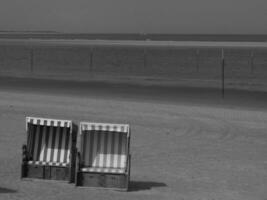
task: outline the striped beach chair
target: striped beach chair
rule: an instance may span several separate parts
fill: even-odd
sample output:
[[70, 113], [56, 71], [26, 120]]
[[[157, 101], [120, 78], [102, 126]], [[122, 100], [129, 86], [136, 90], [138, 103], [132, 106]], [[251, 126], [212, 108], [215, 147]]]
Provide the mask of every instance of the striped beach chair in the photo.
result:
[[100, 187], [109, 188], [114, 188], [124, 190], [128, 189], [130, 174], [130, 155], [129, 151], [130, 143], [130, 132], [129, 125], [123, 124], [111, 124], [97, 123], [81, 122], [80, 125], [79, 139], [78, 146], [76, 174], [76, 186]]
[[31, 117], [26, 117], [27, 145], [23, 145], [23, 154], [22, 163], [21, 178], [36, 178], [58, 180], [63, 180], [71, 182], [74, 182], [75, 174], [75, 155], [77, 132], [77, 126], [70, 121], [66, 120], [51, 119]]

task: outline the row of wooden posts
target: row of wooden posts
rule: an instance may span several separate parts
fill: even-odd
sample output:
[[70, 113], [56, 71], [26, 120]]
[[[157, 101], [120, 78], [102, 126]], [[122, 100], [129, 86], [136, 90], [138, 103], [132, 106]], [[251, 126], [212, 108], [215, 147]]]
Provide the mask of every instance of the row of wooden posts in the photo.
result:
[[[34, 70], [34, 48], [31, 48], [30, 53], [30, 69], [32, 73]], [[255, 51], [251, 50], [250, 55], [250, 65], [251, 73], [255, 72], [254, 71], [254, 52]], [[196, 49], [196, 71], [199, 72], [200, 50], [198, 49]], [[93, 46], [90, 50], [90, 59], [89, 68], [92, 69], [93, 67], [93, 53], [94, 49]], [[147, 50], [148, 49], [144, 48], [143, 53], [143, 61], [144, 59], [143, 66], [146, 67], [147, 65]], [[221, 59], [224, 59], [224, 49], [221, 49]]]
[[[224, 98], [225, 92], [225, 53], [223, 47], [221, 50], [221, 72], [222, 70], [221, 77], [221, 88], [222, 98]], [[33, 72], [34, 70], [34, 50], [35, 49], [31, 48], [30, 55], [30, 71]], [[254, 51], [252, 50], [250, 54], [250, 65], [251, 73], [255, 72], [254, 71]], [[196, 71], [199, 72], [199, 63], [200, 51], [198, 48], [196, 51]], [[93, 67], [93, 53], [94, 49], [95, 48], [91, 47], [90, 52], [90, 63], [89, 65], [91, 71]], [[148, 49], [144, 48], [143, 53], [143, 57], [144, 62], [143, 64], [145, 68], [147, 65], [147, 50]]]

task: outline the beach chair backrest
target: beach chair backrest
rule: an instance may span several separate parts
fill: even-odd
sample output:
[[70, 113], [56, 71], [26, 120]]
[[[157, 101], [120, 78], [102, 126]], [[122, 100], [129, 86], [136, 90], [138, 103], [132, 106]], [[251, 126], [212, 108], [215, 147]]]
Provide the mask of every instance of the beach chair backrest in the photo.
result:
[[72, 122], [67, 120], [61, 120], [41, 118], [27, 117], [26, 120], [26, 128], [28, 136], [27, 143], [28, 151], [30, 155], [30, 162], [34, 164], [52, 165], [61, 166], [67, 166], [70, 162], [70, 153], [72, 137], [71, 133], [72, 131]]
[[85, 167], [100, 168], [104, 168], [125, 169], [127, 161], [129, 150], [129, 140], [130, 136], [129, 125], [125, 124], [113, 124], [95, 123], [91, 123], [83, 122], [80, 124], [81, 144], [81, 153], [83, 162]]

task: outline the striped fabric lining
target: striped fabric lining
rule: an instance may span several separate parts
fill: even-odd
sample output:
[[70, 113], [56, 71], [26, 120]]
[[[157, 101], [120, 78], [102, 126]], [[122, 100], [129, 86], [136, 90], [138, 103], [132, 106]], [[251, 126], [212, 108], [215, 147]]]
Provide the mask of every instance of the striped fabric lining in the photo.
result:
[[[68, 120], [63, 120], [53, 119], [43, 118], [27, 117], [26, 118], [26, 125], [28, 124], [29, 123], [37, 125], [42, 125], [46, 124], [48, 126], [53, 126], [58, 127], [56, 126], [65, 127], [70, 127], [72, 126], [72, 122]], [[27, 125], [26, 127], [26, 131], [27, 129]]]
[[81, 171], [84, 172], [94, 172], [109, 173], [118, 173], [122, 174], [125, 173], [125, 169], [108, 168], [100, 168], [93, 167], [89, 168], [81, 168]]
[[84, 131], [105, 131], [116, 132], [125, 133], [129, 133], [129, 125], [125, 124], [115, 124], [93, 123], [81, 122], [81, 130]]
[[98, 124], [94, 126], [94, 124], [81, 124], [82, 144], [82, 158], [84, 162], [84, 166], [85, 166], [82, 170], [93, 172], [121, 173], [123, 173], [126, 171], [127, 153], [127, 146], [128, 139], [126, 134], [129, 129], [127, 125], [123, 127], [122, 125], [116, 127], [113, 125], [102, 124]]
[[27, 118], [28, 142], [28, 150], [31, 156], [29, 164], [44, 165], [63, 166], [67, 166], [70, 162], [70, 150], [71, 140], [70, 127], [71, 123], [67, 121], [54, 120], [47, 119], [31, 118]]

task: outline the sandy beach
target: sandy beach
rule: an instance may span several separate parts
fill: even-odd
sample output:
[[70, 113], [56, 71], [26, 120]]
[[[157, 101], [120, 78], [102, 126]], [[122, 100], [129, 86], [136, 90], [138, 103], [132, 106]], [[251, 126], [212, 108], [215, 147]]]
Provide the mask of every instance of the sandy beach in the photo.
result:
[[[261, 200], [266, 199], [267, 195], [265, 188], [267, 183], [266, 136], [267, 123], [266, 93], [254, 94], [232, 92], [223, 102], [219, 96], [219, 94], [211, 90], [192, 90], [185, 88], [159, 88], [127, 86], [118, 84], [112, 85], [100, 84], [91, 86], [68, 82], [4, 79], [0, 86], [0, 130], [1, 134], [0, 147], [0, 158], [3, 162], [0, 166], [0, 199], [85, 199], [89, 198], [100, 199], [178, 199], [184, 200], [195, 199], [229, 199], [242, 200], [250, 199]], [[63, 119], [72, 119], [76, 122], [83, 121], [89, 121], [130, 123], [132, 130], [131, 150], [132, 154], [132, 168], [130, 192], [121, 192], [80, 188], [64, 183], [44, 181], [20, 181], [21, 145], [26, 142], [25, 121], [25, 116], [38, 116]]]

